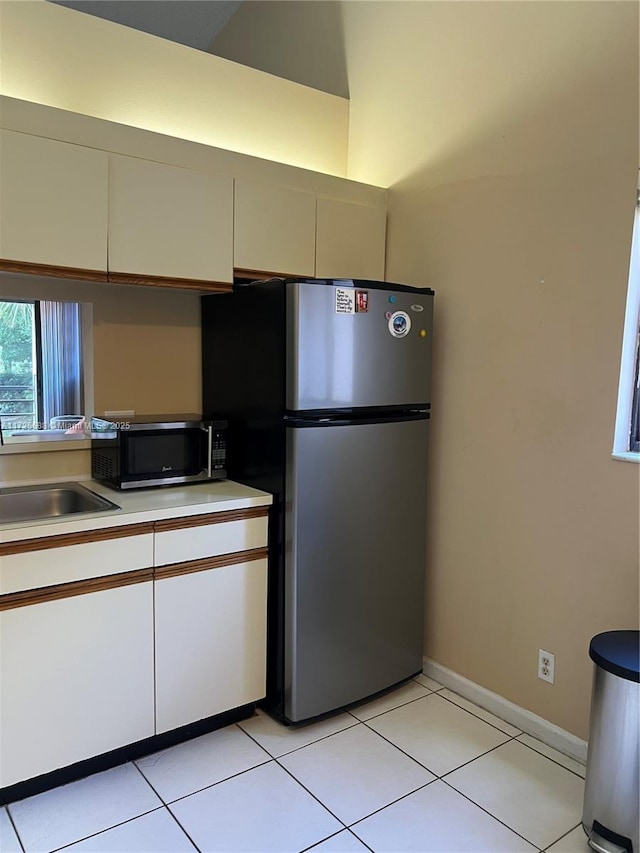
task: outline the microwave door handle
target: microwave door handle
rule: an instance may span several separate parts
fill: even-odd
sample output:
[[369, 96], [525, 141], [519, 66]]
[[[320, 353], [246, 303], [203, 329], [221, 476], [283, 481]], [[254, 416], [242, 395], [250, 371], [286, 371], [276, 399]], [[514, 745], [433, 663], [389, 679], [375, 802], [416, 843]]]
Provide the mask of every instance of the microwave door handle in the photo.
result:
[[206, 473], [208, 478], [211, 479], [212, 475], [212, 461], [213, 439], [213, 427], [214, 426], [210, 425], [206, 428], [202, 427], [207, 433], [207, 456]]

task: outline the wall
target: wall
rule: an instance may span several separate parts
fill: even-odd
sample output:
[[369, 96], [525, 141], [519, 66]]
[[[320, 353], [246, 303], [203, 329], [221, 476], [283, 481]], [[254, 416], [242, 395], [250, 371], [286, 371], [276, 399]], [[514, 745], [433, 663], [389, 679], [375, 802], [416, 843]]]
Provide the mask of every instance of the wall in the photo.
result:
[[[590, 637], [603, 630], [638, 627], [639, 521], [639, 469], [636, 465], [610, 459], [638, 157], [638, 4], [612, 2], [344, 3], [344, 21], [351, 99], [350, 177], [390, 186], [386, 278], [435, 288], [436, 304], [425, 651], [430, 658], [585, 739], [587, 733], [592, 668], [586, 652]], [[536, 678], [538, 647], [556, 653], [556, 683], [552, 686]]]
[[217, 146], [336, 175], [346, 174], [349, 101], [196, 50], [42, 0], [0, 0], [0, 93], [9, 96]]

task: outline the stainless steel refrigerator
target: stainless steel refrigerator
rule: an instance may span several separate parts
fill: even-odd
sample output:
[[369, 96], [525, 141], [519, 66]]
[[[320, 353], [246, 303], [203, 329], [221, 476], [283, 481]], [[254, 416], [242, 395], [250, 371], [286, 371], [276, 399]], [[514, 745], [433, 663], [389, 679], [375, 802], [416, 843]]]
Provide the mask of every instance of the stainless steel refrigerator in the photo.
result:
[[229, 477], [275, 494], [270, 524], [267, 706], [285, 722], [301, 722], [359, 701], [418, 673], [422, 668], [428, 439], [433, 291], [388, 283], [354, 280], [274, 279], [235, 287], [233, 293], [202, 297], [203, 415], [222, 414], [229, 419], [228, 465]]

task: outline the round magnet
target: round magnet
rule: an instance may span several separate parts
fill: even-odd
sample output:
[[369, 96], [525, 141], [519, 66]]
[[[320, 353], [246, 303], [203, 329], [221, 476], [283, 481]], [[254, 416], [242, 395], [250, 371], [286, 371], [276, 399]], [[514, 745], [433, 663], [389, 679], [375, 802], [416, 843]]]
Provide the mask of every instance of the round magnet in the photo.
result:
[[403, 311], [396, 311], [390, 316], [388, 323], [388, 328], [391, 335], [396, 338], [403, 338], [409, 333], [411, 326], [411, 319], [407, 313]]
[[389, 321], [392, 315], [392, 312], [390, 311], [386, 311], [385, 314], [385, 318]]
[[419, 334], [421, 338], [425, 338], [427, 334], [426, 330], [424, 329], [420, 329]]
[[388, 301], [392, 304], [396, 302], [396, 297], [392, 295], [388, 297]]

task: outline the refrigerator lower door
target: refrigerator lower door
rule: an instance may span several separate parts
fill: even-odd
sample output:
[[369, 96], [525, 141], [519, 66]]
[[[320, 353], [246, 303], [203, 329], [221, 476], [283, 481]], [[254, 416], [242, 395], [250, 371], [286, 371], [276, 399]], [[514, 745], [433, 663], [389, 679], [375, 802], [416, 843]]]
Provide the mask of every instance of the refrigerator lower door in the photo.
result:
[[285, 577], [284, 716], [295, 723], [355, 702], [396, 683], [422, 670], [428, 424], [426, 420], [287, 429], [287, 495], [285, 515]]

